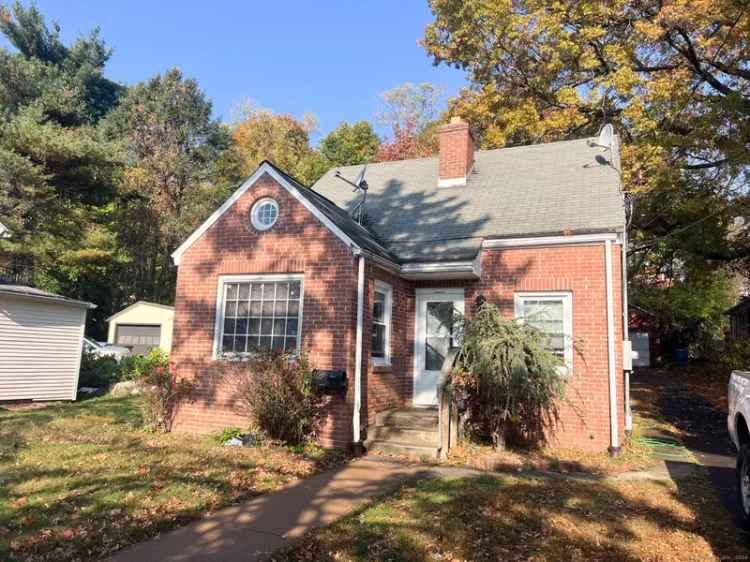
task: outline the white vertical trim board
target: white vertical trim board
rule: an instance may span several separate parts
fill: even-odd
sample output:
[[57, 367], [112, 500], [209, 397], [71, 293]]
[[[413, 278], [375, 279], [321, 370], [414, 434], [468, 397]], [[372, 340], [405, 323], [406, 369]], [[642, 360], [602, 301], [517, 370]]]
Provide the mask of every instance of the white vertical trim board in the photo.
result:
[[354, 391], [353, 424], [353, 442], [358, 444], [361, 440], [360, 414], [361, 410], [362, 374], [363, 350], [363, 329], [364, 309], [365, 287], [365, 258], [361, 254], [358, 258], [357, 306], [355, 349], [355, 372]]
[[616, 453], [619, 449], [618, 414], [616, 386], [615, 343], [614, 297], [613, 284], [612, 257], [612, 242], [608, 240], [605, 244], [605, 261], [606, 295], [607, 333], [609, 391], [610, 413], [611, 452]]
[[301, 351], [302, 345], [302, 334], [304, 299], [304, 275], [300, 274], [249, 274], [245, 275], [225, 275], [219, 276], [217, 281], [215, 317], [212, 359], [217, 360], [229, 358], [221, 353], [221, 335], [223, 330], [224, 318], [224, 305], [226, 285], [230, 283], [245, 282], [267, 282], [300, 281], [300, 301], [299, 305], [297, 339], [298, 347], [297, 352]]
[[81, 350], [78, 357], [72, 391], [71, 400], [75, 401], [77, 397], [77, 391], [80, 374], [80, 370], [82, 361], [83, 349], [83, 342], [85, 334], [87, 308], [83, 308], [80, 310], [81, 316], [81, 324], [79, 336], [78, 349]]
[[[392, 354], [391, 345], [392, 321], [393, 295], [393, 289], [391, 285], [379, 280], [375, 280], [375, 285], [374, 290], [385, 295], [384, 310], [384, 323], [386, 327], [385, 333], [384, 350], [384, 357], [371, 357], [374, 366], [390, 366]], [[374, 297], [373, 304], [374, 306]]]

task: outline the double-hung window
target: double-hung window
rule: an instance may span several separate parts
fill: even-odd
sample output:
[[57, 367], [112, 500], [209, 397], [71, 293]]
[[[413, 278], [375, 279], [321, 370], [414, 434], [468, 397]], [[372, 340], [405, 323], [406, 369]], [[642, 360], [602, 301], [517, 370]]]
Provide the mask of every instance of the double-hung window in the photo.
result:
[[560, 292], [546, 293], [516, 293], [514, 297], [516, 318], [538, 329], [547, 339], [547, 346], [553, 354], [563, 360], [568, 370], [572, 367], [573, 350], [572, 317], [572, 295], [568, 292]]
[[303, 280], [301, 275], [271, 275], [267, 276], [222, 276], [219, 281], [218, 293], [215, 350], [215, 356], [222, 357], [240, 356], [260, 350], [276, 350], [290, 352], [298, 352], [300, 343], [302, 312]]
[[375, 286], [372, 310], [372, 337], [371, 354], [374, 365], [384, 366], [390, 364], [390, 343], [391, 321], [393, 293], [391, 285], [376, 280]]

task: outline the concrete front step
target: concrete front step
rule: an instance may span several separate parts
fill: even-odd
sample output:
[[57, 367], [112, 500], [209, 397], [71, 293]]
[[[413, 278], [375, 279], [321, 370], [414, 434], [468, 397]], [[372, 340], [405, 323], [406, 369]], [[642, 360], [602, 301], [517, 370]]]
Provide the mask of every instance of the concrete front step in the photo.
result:
[[385, 426], [390, 427], [396, 427], [406, 429], [433, 430], [437, 431], [438, 425], [438, 413], [437, 409], [427, 408], [406, 408], [404, 409], [392, 410], [376, 413], [376, 426], [381, 427]]
[[439, 447], [439, 434], [437, 426], [429, 430], [423, 429], [415, 429], [387, 426], [377, 426], [370, 428], [368, 434], [368, 438], [373, 441], [405, 443], [420, 446]]
[[368, 452], [424, 458], [435, 459], [439, 459], [439, 448], [434, 446], [423, 446], [406, 443], [402, 443], [390, 441], [368, 440], [364, 443]]

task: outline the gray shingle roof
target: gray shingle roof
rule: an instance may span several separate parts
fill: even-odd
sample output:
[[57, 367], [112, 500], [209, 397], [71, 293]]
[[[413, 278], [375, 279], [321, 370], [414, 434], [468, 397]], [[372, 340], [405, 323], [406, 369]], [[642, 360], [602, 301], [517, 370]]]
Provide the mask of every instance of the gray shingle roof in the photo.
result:
[[96, 308], [96, 305], [90, 302], [73, 299], [67, 297], [28, 286], [20, 285], [0, 284], [0, 295], [3, 294], [14, 296], [37, 298], [54, 301], [67, 304], [82, 306], [89, 308]]
[[[368, 166], [366, 178], [369, 185], [365, 224], [376, 244], [380, 243], [400, 261], [438, 261], [469, 259], [475, 256], [483, 239], [569, 233], [621, 232], [624, 227], [623, 199], [619, 187], [619, 155], [614, 155], [614, 167], [608, 164], [609, 153], [589, 144], [593, 138], [545, 144], [475, 152], [475, 167], [465, 187], [438, 188], [438, 158], [431, 158], [372, 164]], [[329, 212], [336, 214], [336, 206], [350, 211], [359, 198], [346, 183], [334, 177], [335, 169], [331, 169], [313, 186], [313, 190], [334, 204]], [[360, 165], [338, 168], [345, 177], [354, 178], [360, 170]]]
[[265, 161], [297, 188], [302, 195], [349, 237], [361, 248], [390, 261], [398, 263], [396, 256], [381, 244], [371, 232], [351, 218], [348, 212], [321, 194], [304, 185], [271, 162]]

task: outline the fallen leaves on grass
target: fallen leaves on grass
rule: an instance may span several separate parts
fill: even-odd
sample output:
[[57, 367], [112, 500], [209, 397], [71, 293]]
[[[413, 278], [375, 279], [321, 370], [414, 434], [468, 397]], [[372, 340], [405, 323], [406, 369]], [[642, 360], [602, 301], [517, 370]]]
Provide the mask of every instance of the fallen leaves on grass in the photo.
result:
[[310, 475], [344, 460], [345, 455], [311, 447], [293, 451], [286, 447], [269, 445], [256, 448], [218, 446], [208, 437], [180, 434], [153, 435], [138, 430], [138, 398], [113, 398], [105, 397], [65, 406], [54, 406], [44, 409], [0, 413], [0, 481], [0, 560], [12, 562], [50, 562], [99, 559], [129, 544], [142, 540], [211, 511]]
[[352, 562], [377, 559], [422, 562], [426, 560], [468, 560], [485, 561], [508, 560], [603, 560], [679, 562], [701, 562], [746, 555], [726, 514], [704, 510], [698, 498], [711, 493], [702, 474], [676, 484], [669, 482], [588, 482], [520, 477], [485, 477], [448, 480], [429, 479], [405, 486], [393, 496], [374, 501], [359, 512], [327, 528], [316, 531], [296, 545], [274, 556], [274, 562], [304, 560]]

